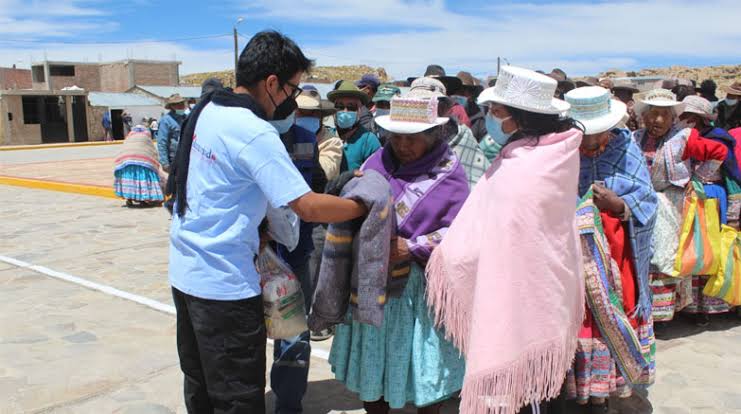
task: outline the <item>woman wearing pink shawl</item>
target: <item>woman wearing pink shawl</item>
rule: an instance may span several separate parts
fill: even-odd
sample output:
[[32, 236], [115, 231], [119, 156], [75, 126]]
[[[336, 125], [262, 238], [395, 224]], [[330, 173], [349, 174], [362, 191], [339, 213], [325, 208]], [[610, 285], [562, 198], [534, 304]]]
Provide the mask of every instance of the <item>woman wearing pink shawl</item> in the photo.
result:
[[495, 86], [482, 92], [478, 103], [491, 105], [486, 121], [488, 132], [495, 141], [504, 143], [504, 148], [475, 188], [438, 247], [434, 251], [427, 267], [428, 301], [438, 322], [465, 356], [466, 366], [460, 409], [461, 414], [512, 414], [563, 409], [562, 385], [575, 355], [577, 335], [584, 317], [584, 289], [580, 243], [575, 222], [582, 133], [571, 119], [559, 117], [569, 109], [568, 103], [552, 98], [557, 86], [557, 81], [532, 71], [514, 67], [504, 67]]

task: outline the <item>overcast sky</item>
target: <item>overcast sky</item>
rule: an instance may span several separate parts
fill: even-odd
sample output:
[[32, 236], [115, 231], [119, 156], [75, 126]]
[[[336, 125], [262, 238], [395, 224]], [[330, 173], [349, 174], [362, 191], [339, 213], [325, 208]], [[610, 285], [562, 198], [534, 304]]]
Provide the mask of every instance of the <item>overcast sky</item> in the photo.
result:
[[289, 35], [320, 65], [365, 64], [384, 67], [395, 79], [420, 74], [429, 63], [442, 64], [450, 74], [465, 69], [481, 76], [495, 73], [498, 55], [515, 65], [548, 71], [557, 66], [574, 76], [592, 74], [611, 68], [635, 69], [676, 64], [694, 66], [741, 63], [741, 0], [545, 2], [484, 1], [318, 0], [275, 0], [206, 2], [190, 0], [174, 1], [131, 0], [114, 2], [63, 0], [48, 1], [0, 0], [0, 66], [30, 67], [30, 61], [51, 60], [107, 61], [126, 58], [182, 60], [181, 74], [228, 69], [233, 65], [232, 26], [240, 15], [246, 20], [239, 25], [241, 49], [252, 34], [262, 29], [277, 29]]

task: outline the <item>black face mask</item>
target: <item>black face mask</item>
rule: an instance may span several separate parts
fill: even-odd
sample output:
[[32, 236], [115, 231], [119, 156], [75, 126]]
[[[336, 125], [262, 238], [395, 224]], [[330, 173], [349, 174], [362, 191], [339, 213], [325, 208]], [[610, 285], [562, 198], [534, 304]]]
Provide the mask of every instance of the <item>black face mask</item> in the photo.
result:
[[292, 97], [288, 97], [287, 99], [283, 101], [280, 105], [276, 106], [272, 119], [277, 121], [286, 119], [289, 116], [298, 108], [296, 100]]
[[[267, 85], [266, 87], [266, 92], [271, 101], [275, 108], [272, 119], [277, 121], [286, 119], [290, 115], [298, 108], [295, 98], [286, 94], [287, 98], [280, 105], [276, 105], [275, 101], [271, 94], [267, 90]], [[284, 89], [283, 91], [284, 95], [285, 93]]]

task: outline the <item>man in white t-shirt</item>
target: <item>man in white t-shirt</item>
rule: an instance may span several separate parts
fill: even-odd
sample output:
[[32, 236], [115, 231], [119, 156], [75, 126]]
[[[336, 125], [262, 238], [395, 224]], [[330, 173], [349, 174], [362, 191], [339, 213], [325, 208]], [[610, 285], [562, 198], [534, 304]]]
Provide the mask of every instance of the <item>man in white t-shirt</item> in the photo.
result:
[[234, 93], [221, 89], [208, 94], [193, 110], [185, 125], [173, 167], [175, 204], [171, 230], [169, 273], [177, 315], [177, 339], [181, 368], [185, 376], [185, 402], [189, 413], [264, 413], [266, 331], [264, 323], [260, 278], [253, 264], [260, 245], [259, 226], [265, 216], [268, 203], [274, 207], [290, 206], [303, 221], [322, 223], [347, 221], [367, 214], [365, 207], [358, 202], [312, 192], [292, 162], [275, 128], [268, 122], [276, 112], [285, 114], [295, 110], [301, 76], [313, 66], [293, 41], [277, 32], [261, 32], [251, 39], [240, 56]]

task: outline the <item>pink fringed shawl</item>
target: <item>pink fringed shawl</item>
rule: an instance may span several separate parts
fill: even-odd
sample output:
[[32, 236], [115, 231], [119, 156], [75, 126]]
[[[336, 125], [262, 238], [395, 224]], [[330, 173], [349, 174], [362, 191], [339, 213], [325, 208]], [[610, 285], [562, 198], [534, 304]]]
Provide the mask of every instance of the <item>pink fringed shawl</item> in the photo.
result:
[[507, 146], [474, 189], [439, 246], [434, 251], [427, 268], [428, 300], [438, 324], [444, 327], [447, 335], [465, 355], [467, 364], [460, 409], [461, 414], [514, 414], [526, 404], [557, 397], [574, 356], [578, 331], [584, 316], [584, 289], [580, 244], [576, 226], [576, 212], [578, 187], [580, 131], [573, 129], [566, 132], [542, 136], [536, 147], [533, 140], [518, 141]]

